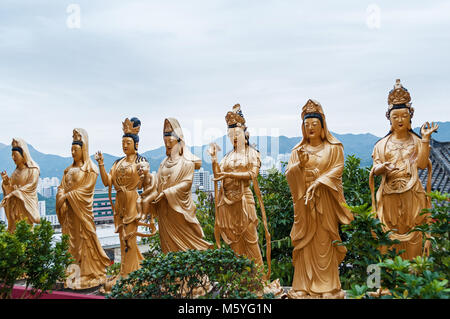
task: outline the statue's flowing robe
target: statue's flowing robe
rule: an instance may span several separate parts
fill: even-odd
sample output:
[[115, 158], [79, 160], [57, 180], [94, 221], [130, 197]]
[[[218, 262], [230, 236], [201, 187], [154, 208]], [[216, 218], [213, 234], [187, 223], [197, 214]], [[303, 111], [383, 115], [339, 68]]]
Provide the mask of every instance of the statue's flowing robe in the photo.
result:
[[[343, 148], [341, 144], [332, 144], [325, 140], [322, 150], [317, 153], [317, 159], [313, 161], [313, 155], [309, 155], [310, 159], [304, 168], [294, 164], [299, 162], [297, 151], [301, 144], [297, 145], [292, 151], [287, 167], [286, 176], [289, 184], [294, 205], [294, 222], [291, 232], [291, 237], [294, 248], [293, 253], [293, 264], [295, 268], [292, 289], [296, 291], [302, 291], [312, 295], [335, 292], [341, 289], [338, 267], [345, 257], [346, 248], [333, 243], [333, 241], [341, 241], [339, 234], [339, 224], [348, 224], [352, 221], [353, 217], [350, 211], [341, 205], [345, 200], [342, 185], [342, 174], [344, 166]], [[315, 181], [319, 183], [315, 191], [314, 198], [305, 205], [305, 197], [307, 189]]]

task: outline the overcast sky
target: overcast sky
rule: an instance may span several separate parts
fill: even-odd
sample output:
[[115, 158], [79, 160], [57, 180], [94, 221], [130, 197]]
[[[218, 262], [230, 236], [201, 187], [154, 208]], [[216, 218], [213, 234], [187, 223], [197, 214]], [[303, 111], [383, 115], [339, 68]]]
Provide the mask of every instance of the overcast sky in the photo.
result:
[[300, 111], [309, 97], [320, 101], [325, 111], [330, 129], [338, 133], [371, 133], [381, 137], [387, 132], [389, 124], [384, 115], [387, 108], [387, 94], [398, 77], [411, 93], [415, 114], [412, 126], [419, 126], [425, 121], [449, 121], [450, 61], [450, 1], [362, 1], [238, 0], [84, 1], [2, 0], [0, 6], [0, 142], [9, 144], [13, 136], [22, 137], [41, 152], [69, 156], [73, 127], [83, 127], [90, 133], [90, 154], [99, 149], [115, 155], [121, 155], [121, 122], [127, 117], [138, 116], [142, 121], [140, 150], [145, 151], [162, 146], [163, 118], [174, 117], [179, 120], [192, 145], [209, 143], [212, 134], [225, 134], [225, 115], [235, 103], [240, 103], [252, 135], [300, 136]]

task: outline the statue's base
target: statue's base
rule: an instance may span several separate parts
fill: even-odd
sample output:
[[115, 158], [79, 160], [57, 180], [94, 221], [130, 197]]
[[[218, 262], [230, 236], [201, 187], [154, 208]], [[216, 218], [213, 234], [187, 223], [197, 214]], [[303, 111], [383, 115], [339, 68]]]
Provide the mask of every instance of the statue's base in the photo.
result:
[[344, 290], [340, 290], [336, 292], [332, 293], [314, 294], [309, 294], [303, 291], [294, 291], [292, 288], [288, 291], [287, 295], [288, 299], [344, 299], [346, 298], [346, 294]]

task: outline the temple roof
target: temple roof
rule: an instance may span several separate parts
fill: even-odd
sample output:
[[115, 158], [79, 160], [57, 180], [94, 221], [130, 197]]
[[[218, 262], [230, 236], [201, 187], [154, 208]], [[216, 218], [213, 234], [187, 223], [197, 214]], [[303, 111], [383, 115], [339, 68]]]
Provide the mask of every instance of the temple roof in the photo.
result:
[[[450, 193], [450, 142], [439, 142], [435, 140], [431, 139], [430, 146], [430, 157], [432, 164], [432, 182], [431, 187], [433, 191], [436, 190], [442, 193]], [[427, 170], [419, 170], [419, 177], [425, 189], [426, 189], [427, 177]]]

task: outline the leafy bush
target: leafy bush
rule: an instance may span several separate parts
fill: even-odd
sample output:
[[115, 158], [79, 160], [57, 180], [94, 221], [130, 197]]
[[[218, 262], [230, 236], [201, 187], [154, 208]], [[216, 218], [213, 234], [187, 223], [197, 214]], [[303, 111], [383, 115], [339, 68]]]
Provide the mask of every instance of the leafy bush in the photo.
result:
[[128, 277], [120, 280], [114, 285], [108, 298], [124, 299], [133, 298], [141, 299], [158, 298], [192, 298], [196, 297], [205, 298], [255, 298], [262, 292], [262, 273], [251, 260], [244, 257], [237, 257], [231, 249], [211, 249], [204, 251], [192, 250], [159, 254], [144, 260], [140, 269], [130, 273]]
[[[345, 162], [342, 177], [342, 181], [345, 199], [347, 204], [353, 206], [363, 205], [365, 203], [371, 203], [371, 194], [369, 186], [369, 179], [371, 167], [360, 167], [361, 159], [360, 159], [353, 155], [348, 155], [345, 160]], [[376, 185], [379, 185], [380, 177], [376, 177]]]
[[195, 203], [197, 208], [196, 211], [196, 216], [199, 221], [200, 225], [201, 225], [205, 236], [205, 240], [215, 244], [214, 232], [215, 218], [215, 201], [213, 196], [210, 192], [209, 194], [200, 190], [196, 190], [197, 199]]
[[449, 256], [450, 248], [450, 206], [449, 208], [450, 196], [448, 193], [442, 194], [436, 191], [429, 194], [432, 200], [432, 209], [424, 209], [422, 214], [428, 214], [431, 222], [426, 224], [421, 225], [414, 228], [413, 231], [419, 231], [423, 233], [423, 239], [430, 237], [431, 245], [431, 249], [430, 256], [432, 256], [437, 270], [446, 273], [450, 273], [450, 254]]
[[[376, 254], [379, 261], [377, 264], [380, 269], [380, 280], [384, 293], [380, 298], [421, 298], [425, 299], [434, 298], [443, 298], [448, 299], [450, 296], [450, 289], [448, 285], [448, 274], [450, 273], [448, 252], [449, 250], [449, 195], [445, 194], [441, 195], [438, 191], [429, 194], [433, 200], [433, 205], [432, 209], [424, 209], [423, 213], [428, 214], [432, 222], [415, 227], [412, 231], [421, 231], [425, 236], [429, 235], [432, 245], [429, 257], [418, 256], [412, 260], [404, 260], [395, 254], [391, 254], [391, 256]], [[368, 289], [362, 280], [358, 280], [358, 274], [363, 279], [367, 278], [361, 268], [357, 275], [348, 277], [342, 276], [352, 288], [347, 291], [348, 296], [352, 298], [363, 298], [368, 297]], [[354, 247], [350, 252], [350, 257], [356, 251]], [[360, 265], [364, 267], [364, 262]]]
[[[272, 267], [271, 280], [280, 279], [281, 286], [287, 286], [291, 285], [294, 272], [292, 261], [292, 253], [293, 247], [290, 237], [290, 233], [294, 220], [294, 213], [293, 204], [289, 187], [285, 175], [273, 168], [268, 171], [267, 177], [258, 176], [258, 181], [265, 207], [269, 231], [271, 235], [271, 251]], [[260, 245], [263, 258], [265, 258], [266, 252], [265, 235], [262, 221], [260, 220], [258, 231]], [[260, 203], [255, 195], [255, 200], [258, 217], [261, 215]]]
[[43, 294], [53, 289], [57, 281], [64, 280], [66, 276], [66, 268], [71, 264], [73, 260], [68, 250], [68, 236], [63, 235], [61, 241], [52, 245], [52, 236], [55, 235], [50, 222], [42, 220], [40, 224], [32, 226], [24, 221], [18, 222], [14, 233], [10, 234], [3, 225], [0, 225], [0, 276], [1, 298], [10, 298], [14, 283], [18, 279], [23, 277], [26, 281], [26, 288], [32, 287], [27, 293], [27, 289], [22, 297], [33, 297], [38, 298]]
[[450, 288], [448, 288], [448, 281], [446, 277], [448, 273], [445, 274], [441, 272], [435, 271], [435, 264], [433, 258], [423, 257], [419, 256], [411, 261], [403, 260], [399, 255], [392, 259], [388, 259], [378, 264], [381, 269], [382, 286], [389, 289], [390, 294], [381, 298], [390, 298], [403, 299], [410, 298], [433, 299], [435, 298], [446, 299], [450, 298]]
[[367, 266], [373, 264], [377, 264], [385, 258], [396, 256], [397, 252], [393, 250], [389, 250], [384, 256], [379, 250], [383, 246], [389, 247], [400, 242], [396, 240], [394, 241], [389, 238], [390, 232], [383, 232], [380, 220], [376, 218], [370, 206], [367, 203], [359, 206], [345, 206], [353, 212], [354, 220], [348, 225], [343, 225], [341, 228], [345, 238], [338, 245], [344, 245], [347, 249], [347, 253], [344, 260], [340, 266], [340, 278], [343, 289], [349, 289], [354, 285], [364, 285], [367, 278]]

